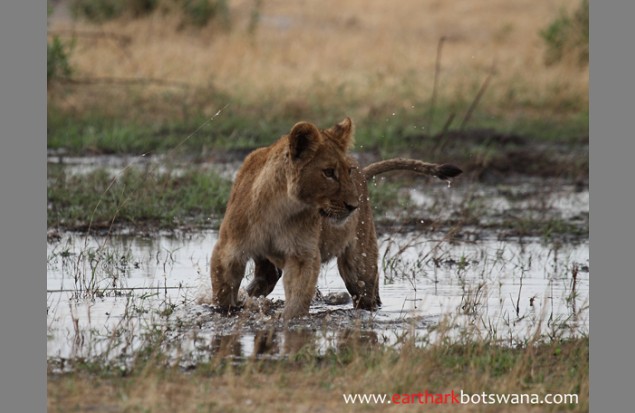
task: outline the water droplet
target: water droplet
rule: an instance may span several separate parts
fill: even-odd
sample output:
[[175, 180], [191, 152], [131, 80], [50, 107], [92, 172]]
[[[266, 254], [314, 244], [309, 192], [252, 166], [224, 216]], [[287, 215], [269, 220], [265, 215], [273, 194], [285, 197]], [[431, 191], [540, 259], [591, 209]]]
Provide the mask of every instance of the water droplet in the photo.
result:
[[451, 188], [452, 181], [449, 179], [446, 181], [448, 184], [448, 188]]
[[424, 224], [424, 220], [420, 220], [420, 223], [423, 224]]
[[395, 113], [392, 113], [392, 116], [395, 116]]

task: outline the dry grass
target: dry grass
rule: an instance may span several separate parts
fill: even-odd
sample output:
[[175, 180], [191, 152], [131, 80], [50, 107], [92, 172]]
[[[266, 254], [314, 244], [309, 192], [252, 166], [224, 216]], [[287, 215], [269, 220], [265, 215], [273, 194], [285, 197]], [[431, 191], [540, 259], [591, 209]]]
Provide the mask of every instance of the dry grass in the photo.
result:
[[[461, 411], [523, 412], [544, 411], [588, 411], [588, 338], [557, 344], [550, 344], [517, 350], [487, 346], [483, 344], [448, 346], [441, 345], [423, 349], [407, 345], [399, 351], [366, 348], [330, 355], [320, 360], [307, 355], [285, 361], [248, 361], [237, 367], [216, 365], [209, 369], [201, 368], [188, 373], [174, 369], [166, 369], [150, 364], [139, 372], [121, 377], [80, 372], [66, 375], [50, 375], [48, 382], [48, 412], [90, 411], [214, 412], [271, 411], [323, 412], [332, 411], [385, 411], [388, 406], [380, 404], [348, 405], [343, 401], [342, 393], [411, 394], [427, 391], [433, 393], [464, 392], [468, 394], [555, 394], [578, 394], [578, 405], [484, 404], [468, 404], [460, 406]], [[399, 405], [398, 411], [422, 410], [456, 411], [457, 405], [425, 405]]]
[[[232, 30], [224, 31], [212, 26], [199, 31], [188, 29], [178, 30], [179, 18], [157, 12], [148, 18], [137, 20], [119, 20], [102, 24], [97, 29], [129, 36], [132, 42], [123, 47], [113, 40], [77, 39], [71, 63], [76, 67], [78, 76], [155, 78], [186, 82], [196, 87], [232, 96], [247, 104], [276, 101], [279, 111], [302, 111], [318, 102], [355, 103], [351, 116], [366, 117], [389, 105], [392, 111], [411, 110], [414, 104], [427, 101], [431, 97], [437, 46], [440, 38], [444, 37], [438, 101], [470, 101], [494, 64], [496, 74], [481, 104], [493, 114], [500, 112], [512, 117], [529, 113], [548, 114], [578, 111], [588, 105], [588, 70], [568, 65], [544, 67], [544, 46], [538, 32], [561, 10], [571, 11], [579, 0], [537, 1], [526, 0], [442, 1], [403, 0], [395, 3], [380, 0], [264, 1], [260, 10], [260, 19], [254, 36], [247, 29], [255, 2], [248, 0], [231, 1]], [[62, 104], [75, 109], [99, 98], [93, 93], [66, 93]], [[53, 19], [49, 29], [96, 30], [94, 25]], [[145, 93], [167, 93], [165, 88], [146, 88]], [[207, 102], [211, 106], [202, 110], [213, 113], [218, 107], [216, 102]]]

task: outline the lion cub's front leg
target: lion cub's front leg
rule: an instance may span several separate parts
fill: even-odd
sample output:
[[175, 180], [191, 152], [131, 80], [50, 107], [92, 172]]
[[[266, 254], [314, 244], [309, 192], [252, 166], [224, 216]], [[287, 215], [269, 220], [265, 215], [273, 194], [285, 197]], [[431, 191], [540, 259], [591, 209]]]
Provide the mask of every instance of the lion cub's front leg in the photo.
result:
[[286, 320], [308, 314], [310, 306], [312, 300], [316, 289], [320, 266], [320, 258], [319, 253], [312, 257], [308, 256], [302, 257], [291, 257], [287, 259], [283, 270], [284, 274], [283, 278], [283, 282], [285, 294], [285, 302], [284, 317]]
[[223, 242], [219, 241], [215, 246], [212, 256], [211, 265], [211, 277], [213, 296], [213, 301], [219, 306], [228, 308], [238, 306], [238, 291], [245, 272], [246, 262], [239, 252], [235, 250]]

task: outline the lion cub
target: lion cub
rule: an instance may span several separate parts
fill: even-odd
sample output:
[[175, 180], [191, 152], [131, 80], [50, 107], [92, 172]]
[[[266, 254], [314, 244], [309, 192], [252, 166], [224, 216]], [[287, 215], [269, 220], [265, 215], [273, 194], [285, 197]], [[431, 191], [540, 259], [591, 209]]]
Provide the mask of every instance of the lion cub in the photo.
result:
[[409, 159], [393, 159], [374, 163], [362, 169], [347, 152], [353, 143], [353, 124], [349, 117], [328, 129], [321, 130], [309, 122], [300, 122], [294, 125], [290, 132], [268, 147], [258, 149], [247, 156], [236, 177], [211, 260], [211, 274], [213, 301], [221, 307], [238, 306], [238, 292], [248, 260], [253, 259], [255, 263], [255, 278], [247, 288], [249, 296], [269, 295], [283, 273], [285, 297], [284, 319], [289, 319], [307, 314], [315, 292], [321, 263], [337, 258], [338, 269], [356, 308], [374, 310], [381, 304], [378, 288], [378, 250], [375, 230], [366, 181], [376, 174], [397, 169], [407, 169], [448, 180], [462, 171], [451, 165], [437, 165]]

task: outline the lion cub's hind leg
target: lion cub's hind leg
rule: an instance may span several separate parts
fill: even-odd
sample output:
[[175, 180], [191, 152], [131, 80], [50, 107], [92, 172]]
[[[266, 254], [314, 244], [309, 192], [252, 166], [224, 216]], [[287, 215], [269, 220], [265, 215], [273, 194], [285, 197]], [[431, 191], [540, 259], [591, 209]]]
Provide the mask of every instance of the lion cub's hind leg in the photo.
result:
[[213, 296], [213, 300], [216, 305], [228, 308], [238, 306], [238, 291], [245, 272], [246, 260], [225, 244], [223, 244], [219, 241], [216, 245], [212, 254], [211, 269], [211, 277]]
[[258, 258], [254, 260], [255, 264], [254, 278], [248, 286], [246, 290], [250, 297], [268, 296], [273, 290], [278, 281], [282, 275], [282, 270], [276, 267], [272, 262], [265, 258]]
[[377, 261], [378, 257], [378, 251], [374, 228], [372, 228], [372, 234], [369, 234], [348, 247], [338, 258], [337, 262], [340, 275], [344, 281], [345, 285], [353, 300], [354, 306], [356, 308], [368, 310], [375, 310], [382, 304], [379, 295], [379, 282]]

